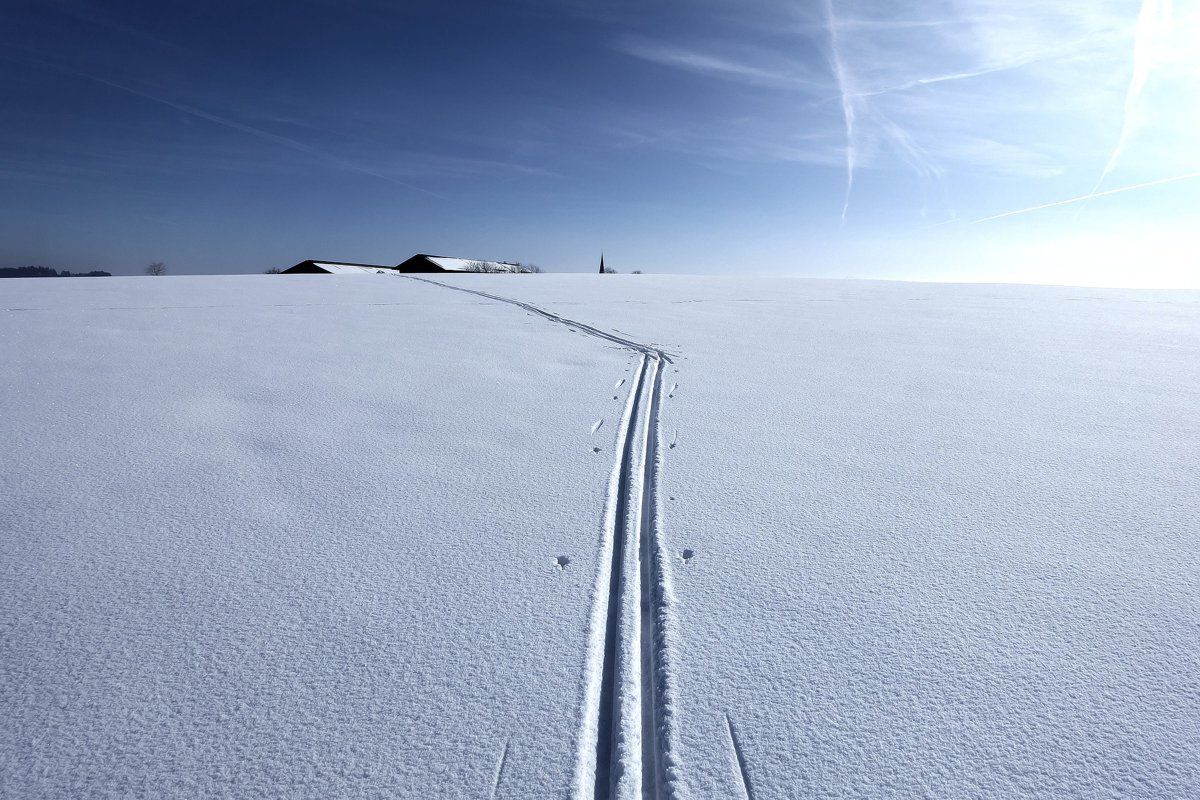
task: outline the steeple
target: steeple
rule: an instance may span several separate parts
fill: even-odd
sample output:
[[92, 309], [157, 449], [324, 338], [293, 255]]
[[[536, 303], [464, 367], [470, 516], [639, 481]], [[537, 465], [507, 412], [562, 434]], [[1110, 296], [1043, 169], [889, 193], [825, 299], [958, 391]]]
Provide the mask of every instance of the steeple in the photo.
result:
[[599, 274], [604, 274], [605, 272], [604, 259], [603, 252], [602, 252], [600, 261]]

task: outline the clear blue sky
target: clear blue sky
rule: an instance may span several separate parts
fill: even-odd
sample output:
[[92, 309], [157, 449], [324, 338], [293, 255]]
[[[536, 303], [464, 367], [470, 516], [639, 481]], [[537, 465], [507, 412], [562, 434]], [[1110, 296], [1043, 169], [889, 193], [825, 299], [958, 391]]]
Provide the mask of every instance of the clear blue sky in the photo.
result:
[[[886, 0], [590, 2], [579, 0], [407, 3], [376, 0], [206, 3], [11, 1], [0, 4], [0, 263], [137, 273], [150, 261], [165, 260], [173, 272], [249, 273], [311, 257], [394, 264], [415, 252], [528, 261], [559, 270], [593, 270], [601, 248], [617, 269], [1132, 285], [1200, 285], [1200, 180], [1188, 176], [1200, 170], [1200, 34], [1196, 0], [965, 0], [900, 5]], [[1093, 194], [1089, 200], [1024, 211]]]

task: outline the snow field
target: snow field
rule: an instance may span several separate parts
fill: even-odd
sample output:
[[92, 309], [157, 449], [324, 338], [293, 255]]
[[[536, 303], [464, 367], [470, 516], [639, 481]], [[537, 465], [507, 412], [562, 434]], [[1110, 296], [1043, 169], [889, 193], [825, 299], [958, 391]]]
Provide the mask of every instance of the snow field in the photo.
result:
[[1200, 499], [1200, 296], [1185, 293], [742, 278], [458, 275], [436, 278], [453, 289], [389, 275], [344, 282], [324, 276], [8, 281], [0, 369], [6, 380], [0, 427], [11, 452], [0, 464], [3, 636], [0, 640], [0, 786], [20, 796], [536, 797], [1184, 797], [1198, 794], [1200, 551], [1193, 532]]

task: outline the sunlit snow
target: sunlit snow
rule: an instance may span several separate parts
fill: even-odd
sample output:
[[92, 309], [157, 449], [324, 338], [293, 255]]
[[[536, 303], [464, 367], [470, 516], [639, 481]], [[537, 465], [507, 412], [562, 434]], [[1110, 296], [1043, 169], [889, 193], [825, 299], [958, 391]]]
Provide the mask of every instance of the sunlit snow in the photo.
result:
[[1200, 294], [1162, 292], [747, 278], [549, 275], [368, 276], [356, 281], [277, 276], [10, 280], [3, 284], [0, 419], [0, 795], [15, 797], [638, 797], [643, 786], [655, 797], [1186, 797], [1199, 795], [1200, 549], [1195, 533], [1200, 484]]

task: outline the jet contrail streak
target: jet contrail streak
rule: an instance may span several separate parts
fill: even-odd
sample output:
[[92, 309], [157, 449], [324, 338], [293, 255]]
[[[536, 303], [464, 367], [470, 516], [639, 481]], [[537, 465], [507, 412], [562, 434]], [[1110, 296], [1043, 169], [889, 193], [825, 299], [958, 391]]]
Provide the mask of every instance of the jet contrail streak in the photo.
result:
[[161, 104], [193, 117], [217, 124], [315, 157], [332, 166], [370, 176], [445, 200], [444, 196], [320, 150], [297, 140], [276, 134], [230, 119], [223, 117], [97, 76], [34, 58], [26, 58], [26, 60], [54, 70], [119, 90], [143, 99]]
[[1136, 25], [1133, 55], [1133, 68], [1124, 103], [1122, 125], [1118, 141], [1092, 191], [1095, 194], [1109, 174], [1114, 170], [1132, 135], [1136, 112], [1136, 105], [1149, 78], [1157, 48], [1154, 41], [1163, 28], [1170, 24], [1173, 9], [1171, 0], [1143, 0]]
[[857, 93], [854, 97], [872, 97], [942, 83], [980, 77], [1000, 72], [1017, 69], [1047, 60], [1053, 56], [1045, 55], [1044, 56], [1032, 57], [1008, 63], [996, 65], [976, 70], [916, 79], [895, 85]]
[[853, 96], [849, 89], [846, 71], [841, 55], [840, 44], [837, 28], [837, 22], [833, 7], [833, 0], [825, 0], [826, 21], [830, 40], [830, 62], [840, 94], [846, 135], [846, 146], [845, 150], [847, 178], [846, 192], [841, 217], [842, 223], [846, 220], [850, 198], [853, 187], [857, 158], [857, 151], [855, 140], [856, 111]]
[[1095, 192], [1068, 199], [1002, 213], [974, 220], [972, 224], [981, 223], [1071, 204], [1102, 197], [1193, 179], [1200, 178], [1200, 171], [1185, 174], [1117, 188], [1100, 192]]

